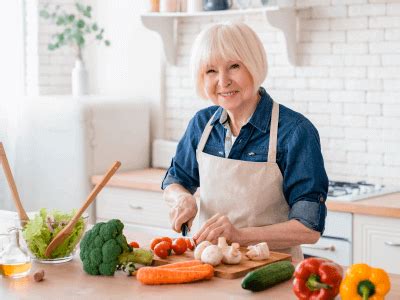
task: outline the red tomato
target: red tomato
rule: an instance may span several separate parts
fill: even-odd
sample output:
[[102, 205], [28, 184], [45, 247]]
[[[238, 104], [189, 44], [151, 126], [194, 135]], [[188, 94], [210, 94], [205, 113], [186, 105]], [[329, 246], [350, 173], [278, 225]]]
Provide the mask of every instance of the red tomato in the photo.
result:
[[151, 245], [150, 246], [151, 250], [154, 250], [155, 246], [159, 243], [163, 241], [162, 240], [161, 237], [156, 237], [158, 238], [154, 238], [151, 242]]
[[133, 248], [140, 248], [139, 244], [135, 241], [133, 241], [128, 244]]
[[172, 245], [172, 249], [175, 253], [175, 254], [179, 255], [184, 253], [187, 249], [187, 244], [185, 239], [183, 238], [178, 238], [174, 240]]
[[169, 255], [171, 251], [171, 247], [169, 243], [165, 241], [162, 241], [156, 245], [154, 249], [154, 253], [159, 257], [161, 258], [165, 258]]
[[188, 249], [193, 251], [194, 250], [194, 246], [190, 239], [185, 239], [187, 246]]
[[164, 241], [168, 242], [170, 245], [171, 247], [173, 242], [171, 238], [167, 237], [162, 237], [161, 240]]

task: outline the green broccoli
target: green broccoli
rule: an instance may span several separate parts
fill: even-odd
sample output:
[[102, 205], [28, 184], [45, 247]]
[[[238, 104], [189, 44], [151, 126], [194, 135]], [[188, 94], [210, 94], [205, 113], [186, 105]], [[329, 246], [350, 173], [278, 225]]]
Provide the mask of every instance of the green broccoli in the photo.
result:
[[93, 275], [100, 275], [113, 276], [117, 268], [127, 270], [130, 272], [134, 271], [132, 264], [136, 263], [144, 265], [151, 265], [153, 258], [153, 254], [151, 251], [143, 249], [133, 249], [129, 244], [128, 246], [126, 238], [122, 232], [125, 225], [119, 220], [113, 219], [109, 221], [97, 223], [92, 229], [86, 232], [80, 244], [80, 257], [83, 264], [83, 268], [86, 273]]

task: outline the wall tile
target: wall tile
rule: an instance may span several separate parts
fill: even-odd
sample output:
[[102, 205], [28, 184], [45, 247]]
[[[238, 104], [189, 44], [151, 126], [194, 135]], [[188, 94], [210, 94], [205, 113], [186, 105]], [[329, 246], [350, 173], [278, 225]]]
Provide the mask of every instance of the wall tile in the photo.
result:
[[[279, 0], [281, 5], [298, 7], [300, 29], [298, 51], [299, 65], [293, 66], [288, 62], [287, 51], [283, 34], [265, 23], [261, 15], [238, 16], [237, 19], [247, 22], [259, 35], [268, 55], [269, 73], [264, 85], [271, 96], [278, 102], [302, 113], [315, 124], [320, 135], [328, 174], [331, 179], [370, 180], [379, 183], [398, 183], [400, 179], [400, 137], [398, 133], [400, 128], [400, 81], [398, 69], [400, 62], [400, 4], [398, 0]], [[188, 65], [192, 43], [199, 31], [211, 23], [231, 19], [227, 17], [208, 17], [184, 18], [180, 20], [177, 54], [177, 65], [165, 65], [165, 110], [166, 138], [176, 140], [180, 139], [190, 119], [197, 110], [213, 104], [209, 101], [201, 100], [195, 94]], [[47, 41], [56, 28], [38, 20], [36, 33], [41, 33], [38, 41], [33, 29], [27, 32], [27, 70], [28, 90], [44, 94], [70, 92], [70, 71], [74, 62], [73, 53], [67, 49], [51, 53], [47, 49]], [[28, 28], [34, 28], [36, 11], [32, 0], [26, 6], [31, 11], [27, 15]], [[73, 4], [73, 0], [57, 0], [53, 2]], [[39, 56], [39, 65], [35, 64]], [[38, 0], [41, 5], [45, 0]]]

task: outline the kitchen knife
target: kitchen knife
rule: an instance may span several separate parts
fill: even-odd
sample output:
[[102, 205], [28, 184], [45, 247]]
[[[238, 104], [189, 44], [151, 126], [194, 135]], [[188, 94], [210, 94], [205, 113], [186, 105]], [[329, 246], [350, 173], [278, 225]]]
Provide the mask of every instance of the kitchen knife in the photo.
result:
[[189, 230], [188, 223], [186, 222], [182, 224], [181, 228], [182, 236], [188, 238], [195, 247], [196, 245], [196, 244], [194, 240], [192, 239], [194, 238], [189, 237], [188, 234]]
[[181, 227], [182, 234], [185, 238], [187, 236], [188, 230], [188, 225], [187, 223], [183, 223]]

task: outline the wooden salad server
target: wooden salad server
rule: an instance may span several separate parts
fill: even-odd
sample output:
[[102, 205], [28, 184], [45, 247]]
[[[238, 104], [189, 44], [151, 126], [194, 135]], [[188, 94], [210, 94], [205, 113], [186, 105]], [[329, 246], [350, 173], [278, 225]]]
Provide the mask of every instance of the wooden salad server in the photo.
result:
[[12, 173], [8, 161], [5, 150], [2, 143], [0, 141], [0, 163], [2, 164], [8, 184], [11, 190], [13, 199], [16, 206], [16, 207], [20, 220], [26, 221], [30, 220], [24, 209], [22, 205]]
[[45, 256], [50, 258], [51, 253], [69, 236], [72, 230], [79, 219], [84, 212], [95, 199], [95, 198], [122, 164], [117, 160], [107, 172], [102, 179], [94, 188], [82, 206], [74, 216], [69, 222], [53, 239], [47, 247], [45, 251]]

